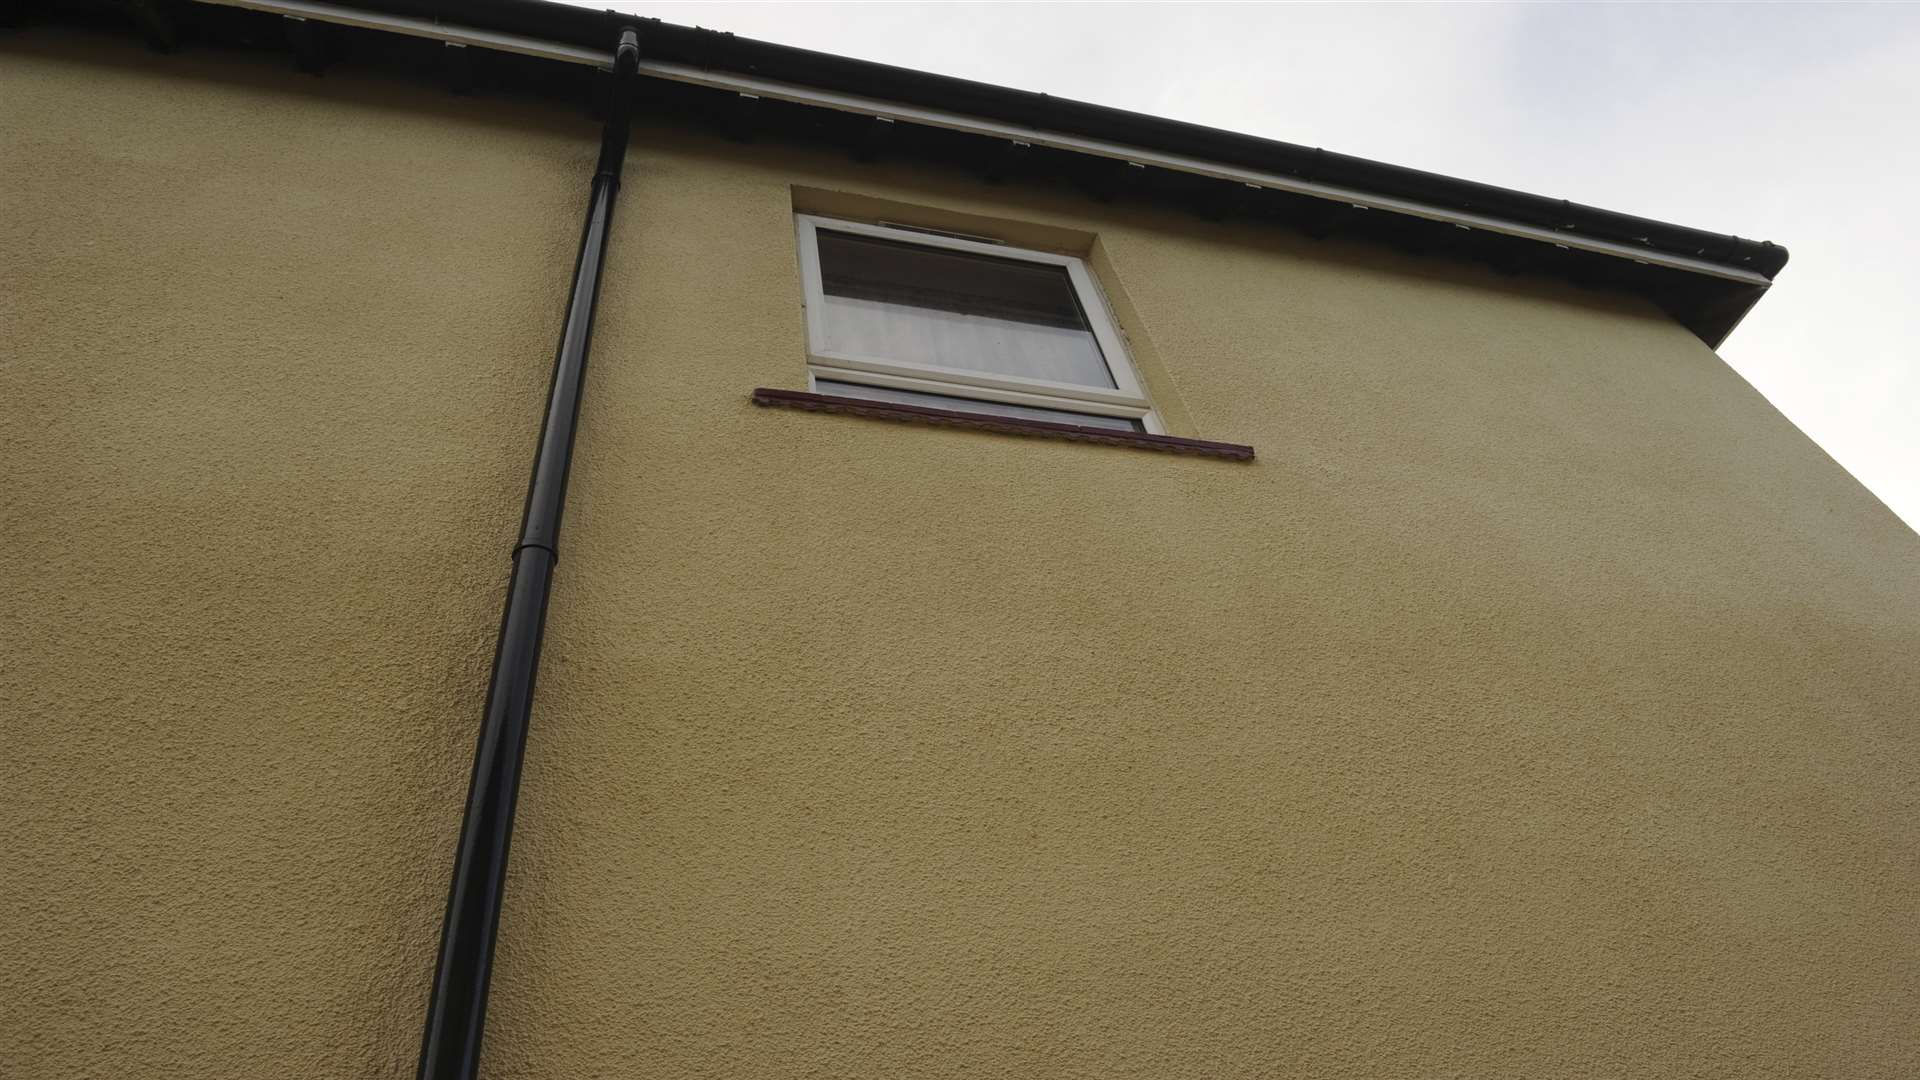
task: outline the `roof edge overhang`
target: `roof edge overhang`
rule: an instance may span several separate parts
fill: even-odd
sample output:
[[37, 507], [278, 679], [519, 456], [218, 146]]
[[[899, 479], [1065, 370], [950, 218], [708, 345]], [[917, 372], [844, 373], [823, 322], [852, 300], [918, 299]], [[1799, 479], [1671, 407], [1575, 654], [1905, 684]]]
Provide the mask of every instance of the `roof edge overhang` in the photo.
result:
[[[924, 132], [924, 147], [950, 157], [980, 156], [988, 148], [1039, 149], [1096, 194], [1109, 198], [1118, 189], [1181, 193], [1203, 213], [1231, 208], [1237, 214], [1278, 219], [1320, 236], [1337, 230], [1427, 253], [1464, 255], [1508, 270], [1543, 274], [1646, 295], [1712, 347], [1720, 345], [1788, 261], [1786, 248], [1310, 148], [1033, 93], [736, 37], [730, 34], [536, 0], [200, 0], [196, 6], [222, 7], [516, 55], [537, 62], [610, 70], [612, 34], [620, 24], [644, 25], [642, 76], [696, 95], [682, 100], [694, 116], [712, 121], [734, 110], [713, 108], [714, 101], [775, 101], [785, 108], [838, 115], [841, 121], [812, 124], [817, 131], [870, 133], [875, 122]], [[1268, 205], [1249, 206], [1247, 192], [1275, 193]]]

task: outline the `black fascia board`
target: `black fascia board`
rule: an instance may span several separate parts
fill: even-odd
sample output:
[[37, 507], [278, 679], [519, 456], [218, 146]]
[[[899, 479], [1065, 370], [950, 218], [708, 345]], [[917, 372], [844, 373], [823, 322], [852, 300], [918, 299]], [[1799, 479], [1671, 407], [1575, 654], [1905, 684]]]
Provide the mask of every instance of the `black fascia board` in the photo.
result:
[[638, 21], [645, 29], [645, 54], [651, 58], [969, 115], [1061, 134], [1142, 147], [1512, 222], [1751, 271], [1771, 280], [1786, 264], [1789, 252], [1781, 245], [1726, 235], [1333, 152], [1031, 92], [739, 37], [733, 34], [538, 0], [362, 0], [352, 6], [591, 47], [603, 45], [611, 26]]
[[[600, 54], [622, 25], [639, 25], [645, 58], [727, 75], [985, 120], [1064, 138], [1056, 145], [1026, 147], [1003, 138], [930, 124], [899, 124], [893, 131], [885, 153], [971, 171], [990, 183], [1014, 174], [1024, 181], [1069, 184], [1102, 201], [1124, 196], [1183, 207], [1210, 221], [1238, 218], [1426, 255], [1485, 264], [1502, 273], [1544, 277], [1644, 297], [1712, 347], [1718, 347], [1765, 292], [1788, 255], [1783, 248], [1302, 147], [1010, 89], [745, 39], [718, 32], [534, 0], [350, 0], [325, 6], [465, 30], [527, 38]], [[863, 161], [873, 156], [871, 120], [858, 112], [769, 97], [744, 110], [740, 93], [647, 74], [640, 105], [654, 121], [711, 127], [746, 142], [760, 136], [836, 145]], [[485, 47], [470, 72], [485, 89], [604, 107], [605, 77], [587, 64]], [[325, 35], [329, 50], [345, 63], [446, 78], [445, 51], [432, 34], [341, 18]], [[181, 1], [169, 6], [191, 45], [286, 49], [278, 4], [238, 6], [229, 0]], [[1298, 192], [1176, 169], [1135, 168], [1118, 158], [1071, 147], [1074, 138], [1152, 154], [1184, 157], [1325, 187], [1325, 193]], [[98, 19], [77, 18], [92, 7], [46, 1], [29, 9], [55, 21], [108, 27]], [[1341, 193], [1382, 204], [1373, 213], [1349, 208]], [[1479, 216], [1488, 227], [1449, 224], [1448, 214]], [[1423, 205], [1430, 213], [1392, 208], [1393, 201]], [[1009, 145], [1028, 151], [1010, 162]]]

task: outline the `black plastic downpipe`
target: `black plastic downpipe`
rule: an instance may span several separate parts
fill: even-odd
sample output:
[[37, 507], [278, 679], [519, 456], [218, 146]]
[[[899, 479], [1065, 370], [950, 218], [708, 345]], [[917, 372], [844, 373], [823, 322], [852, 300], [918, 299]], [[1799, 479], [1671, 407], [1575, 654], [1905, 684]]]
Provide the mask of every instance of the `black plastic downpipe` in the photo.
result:
[[622, 29], [615, 54], [615, 74], [566, 314], [518, 540], [458, 846], [417, 1072], [419, 1080], [474, 1080], [477, 1073], [516, 802], [558, 542], [583, 383], [611, 217], [626, 152], [634, 76], [640, 59], [637, 30]]

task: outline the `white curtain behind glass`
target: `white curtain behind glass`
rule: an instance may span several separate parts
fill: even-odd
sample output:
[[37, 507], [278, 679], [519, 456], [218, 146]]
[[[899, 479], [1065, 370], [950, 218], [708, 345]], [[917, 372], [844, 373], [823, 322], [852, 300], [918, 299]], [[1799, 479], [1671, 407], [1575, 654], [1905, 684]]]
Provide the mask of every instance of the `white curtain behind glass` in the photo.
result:
[[817, 317], [829, 352], [1103, 388], [1116, 386], [1074, 297], [1070, 280], [1062, 267], [927, 248], [821, 230], [817, 235], [826, 297]]
[[960, 314], [878, 301], [826, 296], [823, 317], [827, 349], [833, 352], [1097, 387], [1114, 385], [1091, 333], [976, 315]]

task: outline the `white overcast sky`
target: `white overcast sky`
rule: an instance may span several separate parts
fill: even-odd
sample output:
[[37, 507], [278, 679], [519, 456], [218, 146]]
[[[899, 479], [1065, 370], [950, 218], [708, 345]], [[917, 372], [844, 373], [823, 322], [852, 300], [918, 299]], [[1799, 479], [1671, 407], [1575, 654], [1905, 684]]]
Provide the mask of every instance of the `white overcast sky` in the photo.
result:
[[1920, 5], [1342, 4], [693, 3], [598, 0], [590, 3], [750, 37], [1108, 105], [1381, 160], [1788, 246], [1793, 257], [1774, 287], [1720, 351], [1728, 362], [1912, 526], [1920, 521], [1920, 83]]

